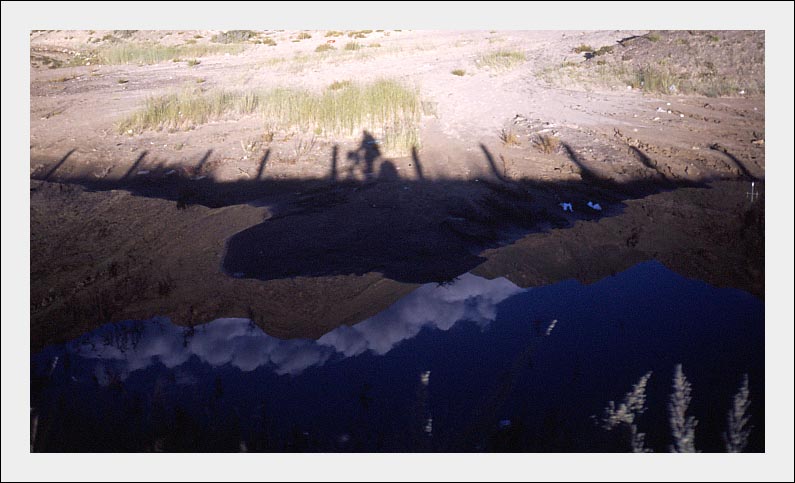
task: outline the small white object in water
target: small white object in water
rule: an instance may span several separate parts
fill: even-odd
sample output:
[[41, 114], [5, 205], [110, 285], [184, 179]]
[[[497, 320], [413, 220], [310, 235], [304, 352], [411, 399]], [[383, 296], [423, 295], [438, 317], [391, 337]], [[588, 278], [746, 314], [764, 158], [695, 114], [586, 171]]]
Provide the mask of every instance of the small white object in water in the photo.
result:
[[561, 206], [565, 213], [566, 210], [567, 211], [573, 212], [573, 208], [572, 203], [569, 203], [563, 202], [559, 204]]
[[512, 423], [511, 422], [509, 419], [504, 419], [506, 420], [502, 420], [499, 422], [499, 426], [502, 430], [503, 429], [510, 427]]
[[424, 430], [427, 434], [431, 434], [433, 429], [433, 418], [428, 418], [425, 425]]
[[141, 170], [136, 174], [141, 175], [145, 175], [150, 173], [150, 171], [148, 170]]
[[176, 170], [172, 169], [168, 171], [164, 174], [167, 176], [168, 176], [172, 175], [176, 173]]
[[548, 327], [545, 332], [545, 335], [548, 336], [552, 333], [552, 331], [556, 325], [557, 321], [557, 319], [553, 319]]
[[600, 204], [589, 201], [586, 205], [593, 209], [599, 211], [603, 210], [602, 209], [600, 205]]
[[424, 371], [420, 376], [421, 383], [426, 386], [430, 385], [429, 384], [430, 377], [431, 371]]
[[200, 176], [193, 178], [193, 180], [201, 180], [207, 177], [205, 176], [207, 175], [204, 175]]

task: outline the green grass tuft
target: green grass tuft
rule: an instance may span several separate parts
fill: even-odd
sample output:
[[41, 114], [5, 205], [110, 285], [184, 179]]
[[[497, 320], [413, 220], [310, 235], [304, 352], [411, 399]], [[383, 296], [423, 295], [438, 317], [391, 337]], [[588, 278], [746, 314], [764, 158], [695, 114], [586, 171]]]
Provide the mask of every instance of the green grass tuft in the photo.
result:
[[315, 52], [326, 52], [334, 50], [336, 50], [334, 46], [330, 44], [321, 44], [316, 47]]
[[256, 36], [256, 33], [250, 30], [231, 30], [214, 35], [211, 39], [212, 42], [225, 44], [245, 42]]
[[142, 108], [122, 120], [117, 126], [120, 133], [138, 133], [148, 130], [185, 130], [211, 121], [244, 115], [258, 115], [269, 125], [276, 125], [284, 129], [297, 129], [306, 132], [320, 132], [335, 136], [354, 136], [366, 130], [381, 139], [386, 153], [407, 154], [412, 147], [419, 147], [419, 123], [423, 112], [418, 90], [392, 80], [380, 80], [369, 84], [347, 84], [343, 80], [336, 89], [329, 88], [320, 93], [286, 88], [277, 88], [264, 91], [218, 91], [205, 93], [195, 89], [148, 99]]
[[526, 55], [522, 51], [499, 50], [494, 52], [482, 53], [477, 57], [476, 62], [480, 67], [487, 67], [496, 70], [508, 70], [526, 61]]
[[97, 50], [96, 54], [102, 64], [114, 65], [123, 64], [153, 64], [168, 60], [189, 57], [193, 58], [221, 54], [237, 54], [243, 51], [244, 47], [240, 45], [209, 45], [205, 44], [170, 46], [151, 43], [122, 43], [105, 46]]
[[345, 81], [335, 81], [331, 84], [329, 85], [328, 89], [333, 90], [339, 90], [353, 85], [352, 81], [348, 80], [343, 80]]

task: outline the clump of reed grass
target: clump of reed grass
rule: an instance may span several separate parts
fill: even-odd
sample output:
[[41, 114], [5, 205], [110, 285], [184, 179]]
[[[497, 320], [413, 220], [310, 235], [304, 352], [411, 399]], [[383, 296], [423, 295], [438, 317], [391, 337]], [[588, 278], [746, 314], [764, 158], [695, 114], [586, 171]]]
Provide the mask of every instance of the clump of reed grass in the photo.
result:
[[[673, 388], [668, 407], [673, 443], [669, 448], [670, 452], [683, 453], [697, 453], [695, 443], [695, 429], [699, 420], [687, 414], [691, 399], [692, 386], [685, 377], [681, 364], [677, 364], [674, 371]], [[637, 417], [646, 411], [646, 386], [652, 373], [649, 372], [638, 381], [630, 392], [626, 394], [623, 402], [617, 408], [613, 401], [609, 402], [600, 421], [602, 429], [610, 431], [618, 427], [625, 427], [629, 429], [630, 438], [629, 445], [633, 452], [649, 451], [643, 447], [645, 435], [639, 432], [637, 426]], [[748, 375], [744, 374], [741, 386], [734, 397], [727, 418], [727, 431], [723, 433], [726, 452], [742, 452], [747, 447], [753, 427], [750, 423], [750, 397]]]
[[422, 105], [418, 90], [393, 80], [386, 79], [366, 84], [338, 82], [338, 88], [330, 88], [318, 93], [298, 89], [281, 88], [259, 91], [221, 91], [205, 92], [195, 89], [148, 99], [142, 108], [123, 119], [117, 126], [120, 133], [138, 133], [148, 130], [185, 130], [211, 121], [244, 115], [257, 115], [270, 125], [276, 125], [283, 129], [297, 129], [306, 132], [319, 132], [335, 136], [352, 136], [365, 130], [381, 138], [385, 151], [404, 154], [419, 146], [419, 124], [422, 114]]
[[551, 154], [557, 151], [560, 145], [560, 141], [558, 137], [551, 135], [545, 134], [541, 134], [534, 140], [533, 144], [540, 150], [546, 154]]
[[256, 33], [250, 30], [232, 30], [230, 31], [226, 31], [212, 36], [211, 42], [228, 44], [231, 43], [240, 43], [245, 42], [256, 36]]
[[632, 390], [626, 394], [623, 402], [617, 408], [613, 401], [610, 401], [605, 409], [601, 421], [603, 429], [610, 431], [622, 426], [629, 430], [630, 446], [633, 452], [647, 452], [645, 445], [645, 434], [638, 431], [637, 420], [647, 409], [646, 402], [646, 386], [653, 372], [649, 371], [634, 385]]
[[153, 64], [176, 58], [192, 58], [222, 54], [238, 54], [244, 50], [244, 46], [238, 45], [213, 45], [203, 44], [170, 46], [152, 43], [120, 43], [99, 48], [95, 53], [102, 64], [114, 65], [123, 64]]
[[524, 52], [511, 50], [500, 50], [496, 51], [483, 53], [477, 57], [476, 62], [478, 66], [490, 68], [496, 70], [508, 70], [526, 61], [526, 56]]
[[451, 71], [451, 74], [458, 76], [464, 76], [466, 72], [464, 69], [455, 69]]
[[326, 52], [334, 50], [336, 50], [334, 46], [330, 44], [321, 44], [316, 47], [315, 52]]
[[341, 81], [335, 81], [330, 84], [328, 88], [328, 89], [333, 90], [339, 90], [353, 85], [352, 81], [348, 80], [345, 80]]
[[511, 129], [506, 129], [504, 128], [500, 130], [499, 138], [504, 145], [509, 146], [516, 146], [520, 145], [519, 136]]
[[753, 427], [750, 423], [750, 400], [748, 374], [743, 375], [743, 381], [737, 393], [734, 397], [732, 407], [728, 413], [727, 424], [727, 432], [723, 434], [726, 450], [727, 452], [734, 453], [742, 452], [746, 447]]
[[674, 443], [671, 447], [671, 452], [682, 453], [692, 453], [696, 452], [695, 445], [695, 431], [698, 421], [692, 416], [687, 416], [686, 413], [691, 401], [691, 386], [684, 375], [681, 364], [677, 364], [675, 370], [673, 388], [669, 404], [669, 411], [672, 434], [674, 439]]

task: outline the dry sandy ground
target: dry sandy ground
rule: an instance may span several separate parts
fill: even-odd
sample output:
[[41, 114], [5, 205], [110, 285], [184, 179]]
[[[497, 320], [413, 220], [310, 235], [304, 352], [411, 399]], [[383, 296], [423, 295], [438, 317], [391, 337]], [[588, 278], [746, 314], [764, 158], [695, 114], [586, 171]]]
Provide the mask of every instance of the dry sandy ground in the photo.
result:
[[[251, 316], [270, 334], [281, 337], [316, 337], [341, 324], [354, 324], [388, 306], [422, 282], [446, 282], [467, 271], [490, 277], [505, 276], [524, 287], [570, 278], [593, 281], [651, 257], [687, 275], [763, 295], [763, 204], [746, 198], [752, 179], [761, 190], [764, 178], [764, 93], [758, 91], [760, 64], [738, 62], [736, 50], [765, 41], [762, 33], [720, 32], [721, 45], [712, 45], [715, 34], [660, 33], [661, 39], [649, 42], [646, 31], [562, 32], [453, 32], [396, 31], [368, 33], [362, 50], [320, 56], [313, 51], [327, 40], [323, 32], [309, 31], [313, 38], [294, 42], [297, 32], [268, 32], [278, 45], [249, 45], [242, 54], [202, 57], [199, 65], [167, 61], [152, 65], [87, 65], [50, 69], [40, 61], [44, 56], [64, 60], [109, 32], [48, 31], [31, 33], [31, 347], [64, 340], [113, 320], [168, 315], [181, 324], [197, 324], [223, 316]], [[114, 124], [153, 96], [200, 84], [203, 89], [249, 89], [284, 86], [321, 90], [336, 80], [367, 81], [390, 77], [418, 86], [429, 111], [421, 123], [422, 148], [412, 156], [390, 158], [357, 139], [318, 139], [310, 152], [294, 155], [305, 134], [279, 130], [271, 144], [253, 153], [244, 146], [263, 132], [262, 121], [253, 116], [212, 122], [189, 131], [119, 134]], [[716, 64], [726, 78], [748, 79], [749, 88], [730, 97], [645, 93], [620, 81], [597, 84], [562, 75], [563, 67], [595, 61], [572, 49], [582, 44], [613, 47], [609, 62], [656, 62], [683, 49], [685, 34], [695, 53]], [[477, 65], [478, 55], [499, 49], [523, 51], [527, 60], [504, 72]], [[216, 32], [135, 32], [129, 40], [181, 44], [198, 36], [206, 43]], [[373, 158], [375, 177], [368, 178], [352, 160], [357, 151]], [[557, 146], [545, 151], [535, 144], [541, 134], [555, 137]], [[517, 146], [499, 140], [502, 129], [516, 133]], [[563, 212], [559, 202], [573, 202], [575, 212]], [[587, 201], [600, 202], [602, 211], [588, 209]], [[680, 65], [695, 62], [683, 54]], [[351, 39], [337, 37], [338, 47]]]

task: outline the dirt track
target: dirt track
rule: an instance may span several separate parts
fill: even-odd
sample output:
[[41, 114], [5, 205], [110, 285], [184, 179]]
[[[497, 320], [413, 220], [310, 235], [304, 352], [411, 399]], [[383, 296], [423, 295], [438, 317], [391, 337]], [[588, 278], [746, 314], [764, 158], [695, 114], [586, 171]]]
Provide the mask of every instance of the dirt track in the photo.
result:
[[[721, 97], [643, 94], [636, 89], [551, 84], [538, 74], [563, 62], [590, 62], [571, 50], [579, 44], [612, 45], [618, 63], [621, 40], [646, 32], [398, 32], [371, 36], [382, 45], [363, 56], [312, 63], [269, 63], [269, 59], [287, 58], [323, 42], [322, 33], [313, 32], [313, 39], [297, 42], [282, 39], [276, 47], [254, 45], [238, 56], [206, 57], [196, 68], [170, 62], [146, 66], [88, 66], [55, 69], [33, 66], [31, 79], [31, 348], [72, 338], [111, 320], [168, 315], [181, 324], [196, 324], [224, 316], [253, 317], [269, 334], [280, 337], [316, 337], [341, 324], [353, 324], [383, 309], [421, 283], [444, 282], [470, 270], [487, 277], [506, 276], [520, 286], [535, 286], [573, 277], [591, 282], [651, 257], [686, 275], [764, 295], [764, 203], [747, 198], [751, 180], [764, 192], [764, 95]], [[134, 136], [116, 133], [113, 123], [147, 98], [200, 78], [208, 89], [233, 86], [249, 88], [296, 84], [313, 90], [334, 80], [394, 77], [416, 83], [436, 111], [422, 120], [422, 148], [411, 157], [388, 157], [361, 139], [321, 139], [309, 154], [293, 160], [295, 134], [280, 132], [265, 152], [249, 153], [241, 145], [263, 129], [255, 117], [214, 122], [186, 132], [149, 132]], [[485, 49], [516, 47], [526, 50], [527, 61], [506, 73], [477, 68], [474, 58]], [[33, 52], [64, 47], [62, 36], [78, 43], [86, 33], [34, 33]], [[547, 152], [535, 145], [540, 135], [553, 135], [560, 143]], [[367, 176], [351, 161], [358, 154], [371, 161], [373, 176]], [[510, 129], [520, 140], [516, 147], [499, 142], [500, 129]], [[649, 56], [657, 55], [665, 38], [647, 48]], [[573, 202], [574, 213], [563, 212], [560, 202]], [[587, 208], [587, 201], [600, 202], [602, 212]], [[467, 68], [462, 78], [449, 74], [454, 68]], [[696, 36], [691, 42], [702, 42], [709, 49], [709, 38]], [[631, 49], [636, 62], [640, 51], [636, 43]], [[195, 34], [171, 34], [169, 41]]]

